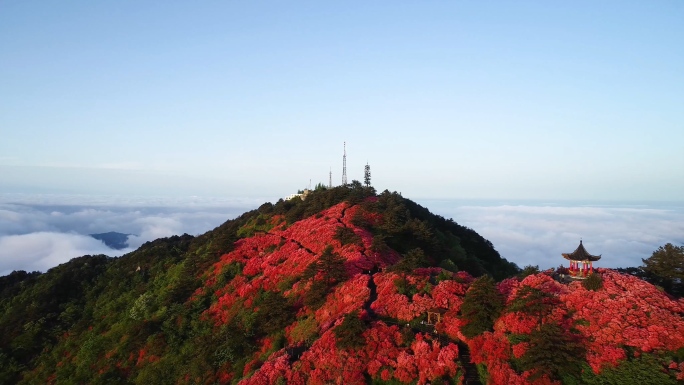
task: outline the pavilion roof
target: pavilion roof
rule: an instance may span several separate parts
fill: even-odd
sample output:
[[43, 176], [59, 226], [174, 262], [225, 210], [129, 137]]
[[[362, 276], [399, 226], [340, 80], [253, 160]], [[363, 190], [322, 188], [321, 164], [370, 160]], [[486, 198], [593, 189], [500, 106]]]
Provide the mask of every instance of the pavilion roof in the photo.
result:
[[584, 247], [580, 239], [580, 243], [576, 250], [571, 253], [562, 253], [562, 256], [566, 259], [574, 261], [598, 261], [601, 257], [601, 255], [593, 255], [588, 253]]

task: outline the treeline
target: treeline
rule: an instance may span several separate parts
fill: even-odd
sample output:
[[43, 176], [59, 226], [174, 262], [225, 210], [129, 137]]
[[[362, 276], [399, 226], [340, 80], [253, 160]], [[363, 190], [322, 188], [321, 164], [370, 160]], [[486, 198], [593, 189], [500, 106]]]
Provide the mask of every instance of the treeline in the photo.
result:
[[684, 246], [676, 246], [670, 243], [668, 243], [654, 251], [650, 257], [642, 260], [643, 264], [637, 267], [618, 268], [617, 271], [637, 277], [661, 288], [668, 293], [674, 296], [679, 297], [684, 296]]

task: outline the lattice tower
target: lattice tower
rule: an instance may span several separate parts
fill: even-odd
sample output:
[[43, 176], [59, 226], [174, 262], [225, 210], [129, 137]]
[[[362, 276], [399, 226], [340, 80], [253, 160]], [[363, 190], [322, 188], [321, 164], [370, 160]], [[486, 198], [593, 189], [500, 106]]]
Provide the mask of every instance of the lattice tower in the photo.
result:
[[345, 186], [347, 185], [347, 181], [346, 162], [346, 142], [344, 142], [343, 164], [342, 179], [342, 185]]

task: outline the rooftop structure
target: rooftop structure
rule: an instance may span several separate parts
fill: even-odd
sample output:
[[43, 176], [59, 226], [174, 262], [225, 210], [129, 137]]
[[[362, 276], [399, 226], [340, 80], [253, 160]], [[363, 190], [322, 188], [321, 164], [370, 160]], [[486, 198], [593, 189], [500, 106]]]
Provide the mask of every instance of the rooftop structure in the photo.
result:
[[304, 189], [303, 192], [294, 194], [291, 194], [283, 199], [287, 201], [300, 196], [301, 200], [305, 200], [306, 198], [310, 192], [310, 190], [308, 189]]
[[593, 255], [587, 252], [580, 239], [580, 243], [576, 250], [571, 253], [562, 253], [562, 256], [566, 259], [570, 261], [570, 268], [569, 268], [571, 275], [579, 278], [586, 277], [589, 273], [593, 273], [593, 262], [598, 261], [601, 257], [601, 255]]

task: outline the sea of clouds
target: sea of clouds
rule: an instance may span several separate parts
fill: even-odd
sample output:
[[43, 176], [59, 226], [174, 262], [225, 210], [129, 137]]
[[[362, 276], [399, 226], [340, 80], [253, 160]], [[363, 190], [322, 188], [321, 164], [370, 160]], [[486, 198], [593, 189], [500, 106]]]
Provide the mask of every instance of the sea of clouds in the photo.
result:
[[[183, 234], [199, 235], [267, 201], [276, 201], [268, 198], [237, 199], [181, 198], [136, 198], [46, 195], [0, 194], [0, 275], [5, 275], [14, 270], [45, 271], [78, 256], [102, 254], [119, 256], [134, 250], [145, 242], [164, 237]], [[492, 242], [501, 255], [520, 266], [533, 265], [546, 268], [567, 264], [560, 254], [573, 251], [582, 239], [589, 253], [602, 254], [602, 259], [594, 266], [615, 267], [638, 266], [660, 246], [668, 242], [678, 245], [684, 244], [684, 204], [612, 204], [521, 202], [482, 202], [451, 200], [419, 200], [420, 204], [434, 212], [473, 229]], [[110, 231], [131, 234], [128, 249], [114, 250], [88, 235]]]
[[531, 202], [478, 202], [425, 200], [420, 203], [435, 213], [454, 220], [458, 223], [471, 228], [492, 242], [502, 256], [520, 266], [536, 265], [544, 269], [561, 265], [568, 266], [567, 261], [560, 254], [575, 251], [581, 239], [588, 252], [603, 257], [593, 266], [612, 267], [642, 266], [642, 258], [649, 258], [658, 247], [668, 243], [684, 246], [684, 203], [645, 203]]
[[[181, 199], [159, 198], [136, 198], [7, 194], [0, 194], [0, 275], [5, 275], [14, 270], [44, 271], [78, 256], [104, 254], [111, 256], [119, 256], [134, 250], [144, 243], [162, 237], [184, 234], [199, 235], [247, 211], [258, 207], [265, 200], [188, 198]], [[112, 231], [132, 234], [128, 239], [128, 248], [120, 250], [112, 249], [88, 235]]]

